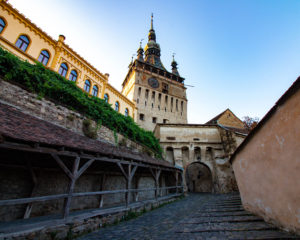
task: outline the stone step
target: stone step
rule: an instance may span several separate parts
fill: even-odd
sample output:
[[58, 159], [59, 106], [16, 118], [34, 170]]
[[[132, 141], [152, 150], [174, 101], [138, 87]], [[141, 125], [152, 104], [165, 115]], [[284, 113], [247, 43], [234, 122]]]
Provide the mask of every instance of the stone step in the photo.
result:
[[276, 227], [273, 226], [264, 222], [245, 222], [239, 223], [241, 222], [237, 223], [205, 223], [199, 224], [195, 226], [195, 224], [184, 224], [178, 227], [175, 231], [178, 232], [189, 232], [194, 233], [205, 232], [226, 231], [243, 231], [264, 230], [276, 230]]
[[201, 217], [214, 217], [237, 216], [254, 216], [250, 213], [245, 211], [238, 211], [233, 212], [207, 212], [197, 213], [190, 216], [190, 217], [194, 218]]
[[231, 223], [236, 222], [240, 222], [259, 221], [263, 221], [263, 219], [259, 218], [260, 217], [249, 215], [245, 215], [247, 216], [217, 216], [213, 217], [209, 216], [210, 217], [204, 217], [192, 218], [181, 221], [180, 223], [187, 224], [208, 223], [225, 222]]
[[254, 231], [242, 232], [233, 231], [219, 232], [213, 232], [191, 233], [178, 233], [180, 234], [178, 239], [214, 239], [218, 240], [218, 239], [239, 240], [259, 240], [280, 239], [298, 239], [300, 238], [295, 236], [284, 232], [269, 230], [252, 230]]
[[241, 211], [245, 211], [242, 207], [240, 208], [235, 208], [219, 209], [207, 209], [201, 210], [198, 212], [230, 212]]

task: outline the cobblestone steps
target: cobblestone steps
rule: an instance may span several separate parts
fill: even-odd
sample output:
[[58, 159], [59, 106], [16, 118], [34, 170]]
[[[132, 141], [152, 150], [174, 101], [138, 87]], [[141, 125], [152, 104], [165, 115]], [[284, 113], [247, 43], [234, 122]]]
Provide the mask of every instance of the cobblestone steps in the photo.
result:
[[300, 237], [279, 230], [272, 225], [265, 222], [260, 218], [244, 210], [242, 207], [240, 198], [238, 194], [190, 194], [186, 198], [163, 207], [147, 213], [137, 218], [112, 227], [108, 227], [87, 235], [80, 238], [80, 240], [106, 240], [110, 239], [119, 240], [192, 240], [205, 240], [212, 239], [216, 240], [223, 239], [281, 239], [300, 239]]

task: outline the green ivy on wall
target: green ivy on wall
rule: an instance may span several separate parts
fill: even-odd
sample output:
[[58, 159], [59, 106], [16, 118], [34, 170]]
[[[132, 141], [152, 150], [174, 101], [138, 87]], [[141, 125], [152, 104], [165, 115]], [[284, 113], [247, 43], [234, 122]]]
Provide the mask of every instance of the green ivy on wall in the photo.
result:
[[55, 72], [45, 68], [41, 63], [31, 64], [28, 61], [24, 62], [12, 54], [0, 48], [0, 75], [4, 80], [16, 83], [28, 91], [36, 93], [40, 98], [45, 97], [65, 106], [70, 109], [75, 110], [83, 114], [87, 117], [101, 123], [105, 126], [114, 131], [119, 133], [132, 140], [148, 147], [156, 153], [156, 157], [161, 157], [162, 151], [158, 139], [156, 139], [152, 132], [142, 129], [135, 123], [131, 117], [127, 117], [113, 110], [110, 105], [100, 98], [90, 96], [79, 88], [74, 82], [66, 80], [66, 79]]

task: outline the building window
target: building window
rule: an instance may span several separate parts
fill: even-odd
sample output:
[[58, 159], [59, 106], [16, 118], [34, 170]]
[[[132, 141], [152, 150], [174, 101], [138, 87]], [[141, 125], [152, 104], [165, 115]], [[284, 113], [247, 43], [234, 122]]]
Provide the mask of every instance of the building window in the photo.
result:
[[17, 45], [15, 46], [25, 52], [30, 42], [27, 36], [23, 35], [21, 35], [18, 39], [15, 45]]
[[104, 96], [104, 100], [107, 104], [109, 101], [109, 97], [107, 93], [105, 93]]
[[176, 99], [176, 111], [178, 111], [178, 99]]
[[183, 101], [181, 101], [181, 112], [183, 112]]
[[158, 98], [159, 104], [161, 101], [161, 93], [159, 93]]
[[46, 50], [42, 50], [39, 56], [38, 61], [44, 65], [46, 66], [50, 57], [49, 52]]
[[167, 119], [163, 119], [163, 123], [166, 124], [167, 123]]
[[153, 109], [154, 105], [152, 102], [152, 107]]
[[172, 113], [173, 105], [173, 97], [171, 97], [171, 111]]
[[67, 73], [68, 69], [67, 65], [64, 63], [63, 62], [60, 66], [58, 73], [62, 76], [65, 77]]
[[155, 117], [152, 118], [152, 123], [156, 123], [157, 122], [157, 118]]
[[152, 100], [154, 103], [155, 99], [155, 91], [152, 91]]
[[75, 82], [76, 82], [77, 78], [77, 72], [74, 70], [73, 69], [70, 73], [69, 80]]
[[167, 94], [169, 89], [169, 88], [168, 84], [162, 83], [162, 92]]
[[140, 98], [141, 92], [141, 87], [139, 87], [138, 90], [138, 95]]
[[127, 117], [129, 114], [129, 112], [128, 108], [125, 108], [125, 116]]
[[143, 121], [144, 121], [144, 114], [140, 114], [139, 117], [140, 120]]
[[118, 113], [119, 109], [119, 102], [117, 100], [115, 103], [115, 109]]
[[139, 103], [139, 98], [137, 98], [137, 103]]
[[6, 25], [4, 20], [1, 18], [0, 19], [0, 34], [2, 32]]
[[145, 99], [148, 99], [149, 94], [149, 90], [147, 89], [146, 88], [145, 95]]
[[91, 85], [89, 80], [86, 80], [85, 83], [84, 87], [84, 91], [88, 92], [89, 94], [90, 91], [90, 87]]
[[147, 106], [147, 101], [145, 101], [145, 106]]
[[93, 96], [97, 97], [98, 95], [98, 87], [95, 85], [94, 84], [92, 91], [92, 96]]

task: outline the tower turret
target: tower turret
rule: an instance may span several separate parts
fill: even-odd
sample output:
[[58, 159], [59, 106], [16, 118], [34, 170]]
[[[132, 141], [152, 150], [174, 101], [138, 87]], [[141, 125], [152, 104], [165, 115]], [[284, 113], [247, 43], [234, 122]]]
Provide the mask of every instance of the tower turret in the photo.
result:
[[180, 76], [178, 71], [177, 66], [178, 65], [174, 58], [175, 53], [174, 55], [173, 53], [173, 59], [171, 64], [172, 68], [172, 73], [178, 76]]
[[160, 47], [158, 43], [156, 43], [156, 35], [153, 26], [153, 13], [151, 16], [151, 24], [148, 36], [148, 42], [145, 48], [145, 62], [146, 62], [155, 66], [161, 69], [166, 70], [161, 62], [160, 57]]

